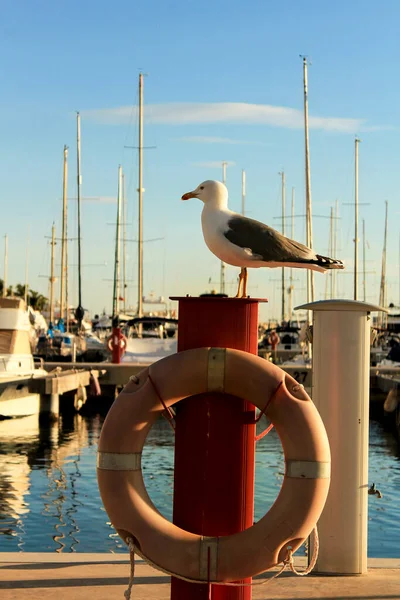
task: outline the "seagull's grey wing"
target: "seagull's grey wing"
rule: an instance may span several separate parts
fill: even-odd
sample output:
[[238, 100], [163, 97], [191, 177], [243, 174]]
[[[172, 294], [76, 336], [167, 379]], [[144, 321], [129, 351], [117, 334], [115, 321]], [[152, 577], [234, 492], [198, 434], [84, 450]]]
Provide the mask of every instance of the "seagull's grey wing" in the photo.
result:
[[238, 215], [233, 216], [228, 222], [228, 229], [224, 232], [224, 236], [232, 243], [242, 248], [246, 248], [250, 249], [255, 260], [262, 260], [266, 262], [295, 262], [299, 263], [303, 262], [308, 263], [317, 262], [317, 256], [312, 250], [302, 244], [288, 238], [261, 222]]

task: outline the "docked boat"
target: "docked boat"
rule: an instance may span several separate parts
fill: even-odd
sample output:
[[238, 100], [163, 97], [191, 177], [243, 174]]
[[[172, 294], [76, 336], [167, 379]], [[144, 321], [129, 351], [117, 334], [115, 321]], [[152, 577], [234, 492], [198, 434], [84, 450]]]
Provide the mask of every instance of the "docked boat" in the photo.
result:
[[126, 351], [122, 360], [123, 363], [133, 363], [143, 365], [147, 365], [177, 352], [177, 334], [178, 320], [172, 318], [147, 316], [147, 317], [136, 318], [129, 320], [123, 330], [127, 340], [126, 345]]
[[35, 354], [40, 358], [42, 358], [47, 361], [59, 361], [66, 360], [73, 361], [74, 357], [79, 360], [86, 350], [86, 343], [84, 338], [68, 332], [63, 332], [55, 331], [51, 335], [47, 334], [44, 334], [39, 337]]
[[384, 358], [376, 364], [376, 368], [395, 367], [400, 370], [400, 343], [396, 341], [391, 347], [385, 358]]
[[105, 361], [108, 357], [109, 353], [106, 347], [105, 341], [100, 339], [97, 334], [93, 331], [85, 331], [83, 335], [84, 335], [84, 339], [86, 348], [83, 354], [83, 362], [100, 362]]
[[42, 368], [35, 365], [31, 349], [30, 336], [31, 325], [24, 301], [19, 298], [4, 297], [0, 299], [0, 418], [31, 415], [39, 413], [40, 401], [40, 394], [29, 392], [29, 383], [32, 378], [46, 375], [46, 371]]
[[[274, 361], [279, 363], [286, 360], [290, 360], [302, 352], [303, 342], [301, 334], [301, 328], [289, 325], [284, 325], [271, 329], [266, 329], [258, 343], [259, 353], [261, 356], [270, 353]], [[274, 331], [277, 335], [276, 344], [274, 344], [273, 335]]]

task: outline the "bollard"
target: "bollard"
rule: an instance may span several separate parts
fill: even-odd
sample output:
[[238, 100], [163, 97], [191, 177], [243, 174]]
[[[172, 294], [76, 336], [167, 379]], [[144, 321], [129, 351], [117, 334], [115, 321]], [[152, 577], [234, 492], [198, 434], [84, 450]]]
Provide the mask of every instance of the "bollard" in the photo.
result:
[[121, 364], [122, 352], [121, 343], [122, 333], [120, 327], [112, 327], [112, 358], [111, 362], [115, 364]]
[[43, 394], [40, 398], [39, 420], [42, 422], [51, 421], [56, 421], [59, 417], [59, 394]]
[[346, 300], [328, 300], [309, 303], [295, 309], [313, 309], [312, 349], [312, 399], [320, 413], [328, 435], [331, 449], [331, 485], [326, 504], [318, 524], [320, 540], [319, 555], [314, 572], [339, 575], [360, 575], [367, 572], [368, 478], [369, 402], [370, 370], [370, 312], [383, 310], [379, 307], [361, 302]]
[[[188, 531], [208, 536], [220, 536], [232, 534], [251, 526], [253, 521], [255, 437], [255, 409], [253, 405], [234, 396], [216, 393], [187, 398], [178, 405], [176, 419], [173, 523]], [[233, 348], [257, 354], [258, 346], [258, 300], [249, 298], [241, 299], [208, 296], [172, 298], [179, 301], [179, 324], [178, 351], [207, 346]], [[251, 600], [251, 587], [211, 586], [211, 596], [207, 585], [186, 582], [173, 577], [171, 583], [171, 600]]]

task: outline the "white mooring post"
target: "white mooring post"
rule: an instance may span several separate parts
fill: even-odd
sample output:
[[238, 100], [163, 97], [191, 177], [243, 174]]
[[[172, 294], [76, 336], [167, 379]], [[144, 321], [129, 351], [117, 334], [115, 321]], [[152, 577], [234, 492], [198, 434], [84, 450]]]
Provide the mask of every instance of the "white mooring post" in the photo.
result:
[[359, 575], [367, 572], [368, 479], [369, 401], [370, 375], [370, 351], [371, 327], [370, 312], [383, 310], [379, 307], [362, 302], [343, 300], [316, 301], [296, 308], [313, 310], [312, 347], [312, 398], [323, 420], [330, 441], [332, 468], [330, 489], [325, 507], [318, 523], [320, 539], [319, 555], [314, 572], [330, 574]]

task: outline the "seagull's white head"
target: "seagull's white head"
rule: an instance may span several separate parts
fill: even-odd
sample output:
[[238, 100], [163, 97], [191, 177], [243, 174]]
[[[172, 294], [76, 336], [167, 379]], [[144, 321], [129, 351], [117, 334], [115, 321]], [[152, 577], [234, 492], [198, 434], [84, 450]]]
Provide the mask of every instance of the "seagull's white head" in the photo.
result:
[[224, 184], [215, 180], [206, 180], [200, 184], [196, 189], [183, 195], [181, 199], [183, 200], [187, 200], [191, 198], [198, 198], [206, 205], [212, 206], [216, 208], [222, 208], [227, 207], [228, 199], [228, 190]]

